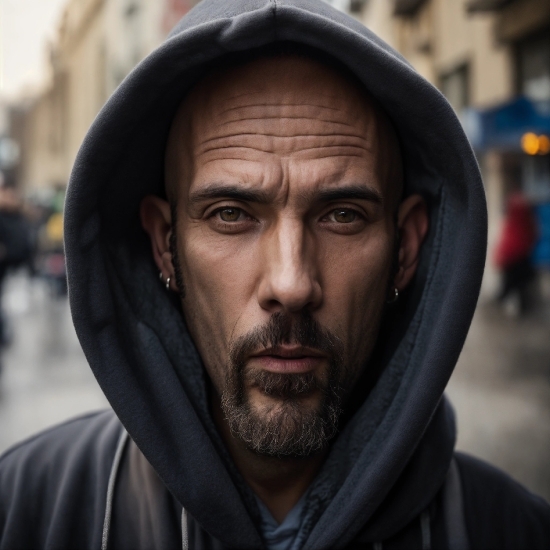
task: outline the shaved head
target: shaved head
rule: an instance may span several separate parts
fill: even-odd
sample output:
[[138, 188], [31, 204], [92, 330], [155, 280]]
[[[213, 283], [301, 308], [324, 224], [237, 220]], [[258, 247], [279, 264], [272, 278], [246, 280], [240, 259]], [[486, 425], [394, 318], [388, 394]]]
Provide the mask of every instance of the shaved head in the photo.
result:
[[[167, 144], [165, 162], [165, 187], [170, 203], [175, 203], [181, 186], [189, 185], [194, 175], [196, 155], [210, 144], [215, 146], [217, 136], [211, 135], [211, 128], [226, 128], [229, 135], [235, 126], [247, 119], [251, 142], [265, 129], [273, 141], [290, 133], [295, 139], [288, 142], [290, 149], [283, 154], [289, 155], [307, 145], [300, 137], [301, 117], [299, 106], [305, 96], [311, 106], [310, 113], [321, 121], [334, 124], [329, 131], [337, 131], [338, 127], [348, 130], [367, 141], [376, 161], [375, 171], [384, 183], [384, 203], [394, 211], [403, 195], [403, 168], [399, 143], [393, 126], [386, 114], [358, 80], [343, 67], [336, 67], [304, 55], [291, 53], [267, 56], [224, 68], [218, 67], [195, 86], [182, 102], [173, 121]], [[272, 144], [266, 143], [264, 148], [269, 149]]]

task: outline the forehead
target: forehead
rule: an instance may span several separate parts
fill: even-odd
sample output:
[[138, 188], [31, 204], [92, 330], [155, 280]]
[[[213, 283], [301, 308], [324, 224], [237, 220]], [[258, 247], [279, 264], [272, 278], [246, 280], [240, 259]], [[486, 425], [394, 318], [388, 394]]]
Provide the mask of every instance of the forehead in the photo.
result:
[[[225, 160], [224, 167], [232, 171], [261, 170], [272, 165], [273, 157], [309, 160], [311, 167], [315, 160], [319, 170], [326, 170], [327, 162], [337, 162], [340, 170], [352, 164], [356, 171], [359, 166], [374, 173], [382, 180], [391, 163], [384, 160], [393, 153], [390, 133], [381, 112], [359, 84], [342, 72], [311, 59], [294, 56], [282, 56], [253, 61], [244, 65], [214, 72], [198, 84], [182, 104], [173, 125], [167, 158], [167, 178], [176, 170], [180, 186], [183, 182], [190, 184], [195, 174], [206, 166], [211, 172]], [[257, 166], [250, 167], [253, 160]], [[175, 163], [180, 169], [174, 170]]]
[[308, 58], [293, 56], [282, 56], [256, 60], [241, 66], [234, 67], [222, 72], [218, 71], [200, 82], [183, 104], [183, 116], [191, 119], [194, 139], [200, 139], [214, 122], [218, 125], [240, 121], [244, 110], [253, 120], [255, 112], [259, 123], [269, 123], [271, 116], [291, 118], [295, 111], [304, 112], [308, 117], [320, 121], [346, 125], [365, 126], [364, 131], [376, 125], [377, 111], [357, 83], [335, 69]]

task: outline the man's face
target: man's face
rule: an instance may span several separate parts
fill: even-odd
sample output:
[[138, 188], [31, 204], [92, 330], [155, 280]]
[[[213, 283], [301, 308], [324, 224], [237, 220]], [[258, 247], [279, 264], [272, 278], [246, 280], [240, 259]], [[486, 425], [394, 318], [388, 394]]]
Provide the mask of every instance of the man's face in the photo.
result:
[[182, 105], [172, 129], [167, 156], [167, 186], [175, 201], [175, 255], [185, 320], [213, 384], [214, 400], [220, 403], [234, 435], [255, 451], [271, 455], [308, 455], [324, 447], [335, 432], [341, 404], [367, 363], [376, 339], [390, 279], [395, 248], [395, 189], [400, 187], [399, 156], [387, 122], [356, 86], [338, 73], [313, 61], [292, 57], [261, 60], [209, 78], [199, 84]]

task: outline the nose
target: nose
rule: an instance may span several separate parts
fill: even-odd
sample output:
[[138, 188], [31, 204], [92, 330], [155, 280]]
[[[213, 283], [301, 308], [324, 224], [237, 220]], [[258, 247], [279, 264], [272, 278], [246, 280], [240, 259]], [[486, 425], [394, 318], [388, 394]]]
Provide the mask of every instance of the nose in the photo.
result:
[[261, 307], [271, 313], [282, 311], [291, 313], [298, 312], [304, 309], [314, 310], [320, 306], [322, 299], [322, 289], [320, 283], [313, 237], [309, 235], [306, 228], [301, 220], [282, 220], [272, 230], [265, 234], [262, 249], [262, 274], [258, 289], [258, 300]]

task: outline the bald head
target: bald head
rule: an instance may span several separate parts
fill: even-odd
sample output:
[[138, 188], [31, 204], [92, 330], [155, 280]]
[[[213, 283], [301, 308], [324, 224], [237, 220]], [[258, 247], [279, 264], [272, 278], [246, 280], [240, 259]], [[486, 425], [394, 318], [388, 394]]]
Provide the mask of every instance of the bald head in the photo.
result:
[[[167, 196], [173, 203], [183, 190], [188, 189], [198, 170], [224, 158], [230, 171], [236, 163], [259, 162], [275, 155], [282, 165], [293, 157], [307, 159], [338, 157], [363, 158], [373, 175], [382, 182], [382, 199], [386, 208], [395, 209], [402, 194], [403, 176], [400, 148], [393, 126], [383, 111], [355, 78], [335, 68], [309, 58], [292, 54], [262, 58], [234, 67], [218, 69], [199, 82], [180, 105], [171, 128], [166, 151], [165, 181]], [[273, 163], [264, 164], [264, 169], [274, 169]], [[256, 174], [257, 178], [264, 179], [265, 175]]]

